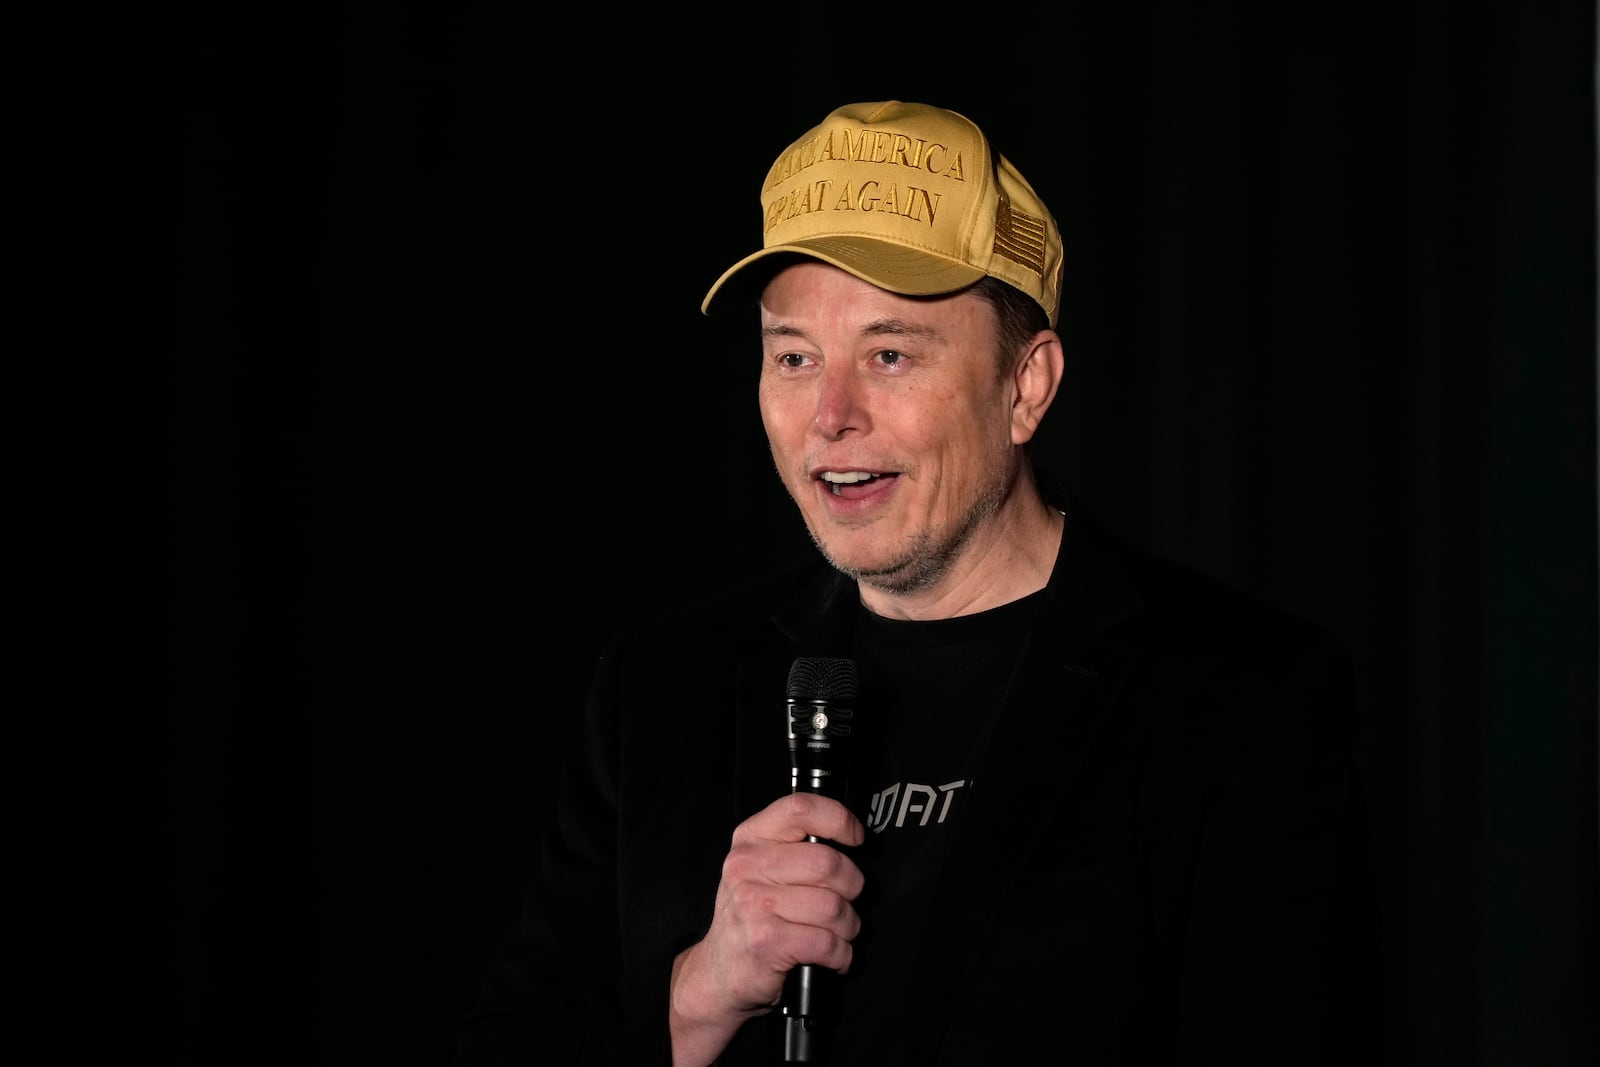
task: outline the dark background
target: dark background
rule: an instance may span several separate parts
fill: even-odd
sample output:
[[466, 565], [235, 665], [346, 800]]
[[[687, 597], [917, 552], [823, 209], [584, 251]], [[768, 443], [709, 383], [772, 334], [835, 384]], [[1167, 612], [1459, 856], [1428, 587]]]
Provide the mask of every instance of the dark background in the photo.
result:
[[754, 330], [699, 315], [709, 282], [759, 241], [759, 185], [774, 154], [840, 102], [895, 97], [940, 103], [975, 117], [1054, 208], [1065, 236], [1067, 380], [1038, 447], [1110, 527], [1327, 624], [1351, 643], [1360, 674], [1397, 1065], [1591, 1064], [1600, 1059], [1600, 881], [1597, 877], [1595, 9], [1587, 4], [1190, 4], [1127, 0], [1025, 9], [782, 8], [667, 15], [420, 2], [220, 9], [134, 25], [111, 7], [21, 22], [5, 43], [15, 80], [7, 184], [21, 276], [12, 378], [24, 608], [16, 721], [6, 753], [11, 855], [0, 1060], [55, 1062], [136, 1050], [170, 1062], [443, 1063], [497, 935], [509, 920], [552, 795], [554, 760], [601, 644], [621, 619], [810, 550], [768, 461], [755, 409]]

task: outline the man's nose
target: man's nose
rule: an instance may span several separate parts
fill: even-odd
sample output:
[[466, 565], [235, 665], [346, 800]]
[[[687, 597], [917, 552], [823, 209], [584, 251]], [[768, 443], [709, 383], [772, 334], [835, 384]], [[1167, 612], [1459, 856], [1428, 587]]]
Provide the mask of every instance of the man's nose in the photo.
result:
[[837, 437], [847, 432], [865, 430], [868, 425], [863, 384], [851, 367], [828, 366], [819, 377], [817, 403], [814, 422], [819, 432], [828, 437]]

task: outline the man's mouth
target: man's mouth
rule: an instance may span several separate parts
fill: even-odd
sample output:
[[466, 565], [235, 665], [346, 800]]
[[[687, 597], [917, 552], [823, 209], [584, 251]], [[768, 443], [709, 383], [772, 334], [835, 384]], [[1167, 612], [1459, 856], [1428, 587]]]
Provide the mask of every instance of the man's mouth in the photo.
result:
[[845, 486], [860, 485], [895, 476], [893, 472], [877, 473], [862, 471], [825, 471], [819, 477], [827, 485], [834, 496], [842, 496]]

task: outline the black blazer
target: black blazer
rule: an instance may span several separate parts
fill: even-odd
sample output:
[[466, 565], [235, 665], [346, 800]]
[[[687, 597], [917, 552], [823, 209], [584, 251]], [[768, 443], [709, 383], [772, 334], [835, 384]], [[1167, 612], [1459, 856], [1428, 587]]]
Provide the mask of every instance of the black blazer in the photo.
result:
[[[1383, 1063], [1379, 939], [1366, 816], [1353, 750], [1358, 726], [1352, 672], [1345, 648], [1322, 629], [1110, 537], [1069, 498], [1066, 538], [1048, 590], [1051, 608], [1029, 642], [945, 875], [915, 972], [928, 978], [899, 1020], [895, 1064], [1369, 1064]], [[796, 656], [849, 655], [857, 588], [820, 560], [623, 632], [601, 658], [583, 724], [565, 765], [558, 810], [525, 906], [461, 1031], [457, 1064], [667, 1064], [667, 985], [672, 958], [704, 932], [733, 826], [786, 790], [789, 768], [779, 726], [786, 675]], [[774, 1064], [778, 1012], [746, 1025], [718, 1063]], [[855, 1063], [841, 1047], [832, 1063]]]

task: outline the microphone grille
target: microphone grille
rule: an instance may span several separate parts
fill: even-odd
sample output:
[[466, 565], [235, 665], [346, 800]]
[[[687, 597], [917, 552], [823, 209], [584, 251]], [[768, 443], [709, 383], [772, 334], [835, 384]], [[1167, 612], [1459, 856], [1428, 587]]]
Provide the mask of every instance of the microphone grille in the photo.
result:
[[791, 700], [845, 700], [857, 697], [857, 675], [854, 661], [847, 658], [813, 657], [799, 657], [794, 661], [788, 676], [787, 697]]

